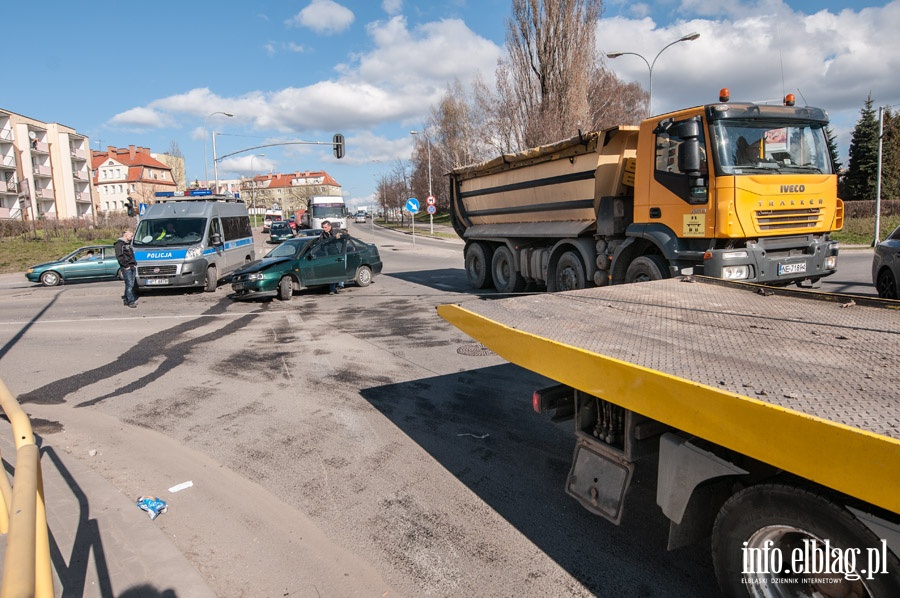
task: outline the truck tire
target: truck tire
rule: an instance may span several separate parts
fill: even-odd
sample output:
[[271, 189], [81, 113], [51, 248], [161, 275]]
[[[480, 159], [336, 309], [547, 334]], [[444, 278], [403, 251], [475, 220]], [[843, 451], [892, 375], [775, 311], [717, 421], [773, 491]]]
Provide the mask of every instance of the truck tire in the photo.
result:
[[548, 289], [554, 291], [566, 291], [583, 289], [587, 287], [585, 268], [579, 256], [575, 252], [569, 251], [561, 255], [557, 263], [554, 279], [555, 284], [553, 289]]
[[491, 268], [493, 251], [489, 244], [481, 242], [475, 242], [468, 246], [465, 253], [465, 265], [467, 278], [471, 287], [479, 290], [488, 288], [492, 286]]
[[217, 270], [215, 266], [210, 266], [206, 272], [206, 277], [204, 287], [204, 292], [215, 292], [218, 283]]
[[630, 263], [626, 271], [625, 280], [626, 283], [639, 282], [644, 282], [668, 278], [668, 267], [666, 262], [661, 256], [655, 255], [645, 255], [637, 258]]
[[[853, 596], [874, 598], [900, 596], [900, 562], [892, 552], [882, 546], [881, 541], [846, 509], [828, 498], [813, 491], [783, 484], [762, 484], [744, 489], [731, 497], [720, 510], [713, 529], [712, 553], [718, 584], [726, 597], [768, 596], [793, 597], [819, 596], [824, 597]], [[826, 574], [821, 557], [818, 564], [806, 561], [805, 547], [824, 549], [827, 540], [830, 554], [839, 549], [843, 555], [855, 554], [855, 572], [860, 573], [860, 579], [848, 579], [846, 574]], [[794, 550], [800, 548], [802, 558], [797, 562], [806, 565], [807, 571], [794, 572]], [[869, 562], [870, 549], [887, 558], [881, 563]], [[873, 574], [862, 574], [862, 570], [871, 568], [880, 572]]]
[[282, 301], [286, 302], [291, 300], [293, 293], [293, 284], [292, 280], [290, 276], [285, 276], [280, 279], [278, 287], [278, 298]]
[[524, 279], [515, 267], [514, 256], [507, 246], [500, 246], [493, 253], [491, 269], [495, 289], [502, 293], [518, 293], [524, 290], [526, 283]]

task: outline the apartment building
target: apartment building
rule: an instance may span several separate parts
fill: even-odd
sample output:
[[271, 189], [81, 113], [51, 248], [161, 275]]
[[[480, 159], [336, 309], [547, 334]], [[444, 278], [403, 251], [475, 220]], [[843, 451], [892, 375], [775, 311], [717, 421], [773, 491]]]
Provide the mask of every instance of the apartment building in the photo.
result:
[[93, 217], [95, 213], [89, 166], [89, 139], [67, 126], [56, 123], [47, 123], [8, 111], [0, 109], [0, 218], [43, 218], [60, 219], [76, 217]]
[[137, 205], [155, 203], [155, 193], [159, 191], [176, 191], [177, 185], [172, 173], [172, 167], [152, 157], [150, 149], [131, 145], [127, 148], [119, 148], [108, 146], [106, 152], [92, 151], [92, 161], [93, 183], [97, 191], [98, 198], [97, 203], [100, 212], [111, 212], [124, 211], [127, 198], [131, 197]]
[[244, 180], [241, 187], [241, 197], [252, 207], [261, 206], [270, 207], [276, 205], [283, 209], [286, 213], [307, 209], [308, 198], [314, 196], [342, 196], [341, 185], [324, 171], [306, 171], [283, 174], [277, 173], [256, 176]]

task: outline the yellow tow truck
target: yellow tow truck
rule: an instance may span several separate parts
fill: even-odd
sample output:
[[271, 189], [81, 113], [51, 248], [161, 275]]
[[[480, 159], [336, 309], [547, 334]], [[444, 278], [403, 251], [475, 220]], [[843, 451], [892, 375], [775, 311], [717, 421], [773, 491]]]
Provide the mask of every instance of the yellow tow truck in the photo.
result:
[[553, 413], [553, 421], [572, 420], [577, 441], [565, 490], [589, 510], [619, 524], [627, 499], [635, 468], [656, 467], [657, 504], [670, 521], [669, 550], [710, 540], [718, 584], [726, 596], [862, 597], [889, 598], [900, 596], [900, 363], [900, 303], [733, 282], [700, 276], [685, 276], [655, 281], [438, 306], [439, 315], [508, 361], [557, 382], [555, 386], [534, 391], [534, 411]]

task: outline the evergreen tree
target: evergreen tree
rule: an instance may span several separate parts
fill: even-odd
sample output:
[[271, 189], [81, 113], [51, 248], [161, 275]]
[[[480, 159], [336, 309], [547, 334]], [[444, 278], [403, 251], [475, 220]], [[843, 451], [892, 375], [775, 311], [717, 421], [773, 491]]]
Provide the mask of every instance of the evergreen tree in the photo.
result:
[[837, 143], [835, 134], [830, 126], [826, 126], [825, 132], [827, 141], [827, 145], [834, 169], [835, 173], [840, 173], [842, 167], [842, 163], [839, 158]]
[[882, 180], [881, 195], [882, 199], [900, 199], [900, 113], [892, 112], [889, 107], [883, 114], [882, 163]]
[[876, 188], [878, 163], [878, 143], [879, 125], [873, 105], [873, 100], [870, 93], [866, 101], [860, 117], [853, 131], [849, 151], [849, 160], [847, 172], [843, 180], [841, 195], [846, 200], [874, 200]]

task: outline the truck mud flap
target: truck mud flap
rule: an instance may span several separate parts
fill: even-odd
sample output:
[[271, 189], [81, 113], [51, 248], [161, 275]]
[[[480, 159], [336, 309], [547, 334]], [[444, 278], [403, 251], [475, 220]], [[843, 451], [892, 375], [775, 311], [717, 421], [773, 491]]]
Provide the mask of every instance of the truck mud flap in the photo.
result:
[[581, 438], [575, 446], [572, 466], [567, 479], [566, 492], [579, 501], [588, 511], [601, 516], [618, 525], [622, 519], [625, 498], [634, 470], [634, 464], [627, 461], [619, 451], [590, 442]]

